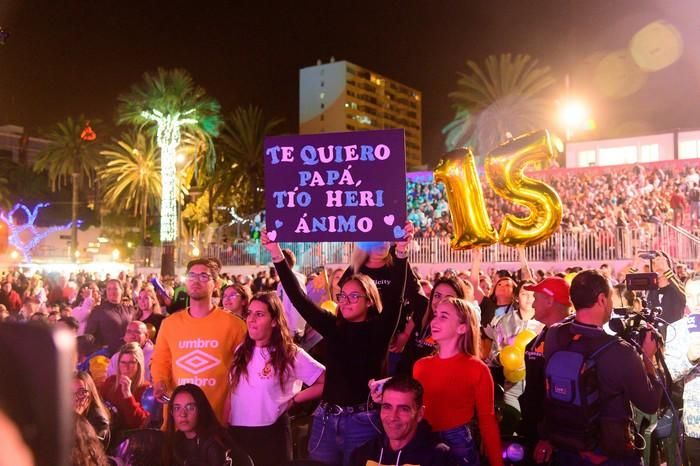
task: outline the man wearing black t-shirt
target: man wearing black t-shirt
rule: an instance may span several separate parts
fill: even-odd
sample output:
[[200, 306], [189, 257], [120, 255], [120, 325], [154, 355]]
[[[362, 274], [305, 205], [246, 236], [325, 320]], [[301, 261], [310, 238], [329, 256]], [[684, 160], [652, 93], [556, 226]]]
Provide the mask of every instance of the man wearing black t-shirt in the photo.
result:
[[[543, 408], [545, 393], [545, 376], [544, 343], [548, 328], [566, 318], [570, 311], [569, 284], [564, 279], [557, 277], [549, 277], [537, 284], [525, 286], [526, 290], [535, 292], [533, 306], [535, 312], [534, 319], [546, 325], [539, 335], [526, 346], [525, 355], [526, 376], [525, 389], [519, 400], [522, 417], [522, 424], [519, 430], [527, 440], [530, 447], [535, 447], [539, 439], [538, 430], [543, 418]], [[539, 445], [535, 452], [551, 447], [547, 445]]]

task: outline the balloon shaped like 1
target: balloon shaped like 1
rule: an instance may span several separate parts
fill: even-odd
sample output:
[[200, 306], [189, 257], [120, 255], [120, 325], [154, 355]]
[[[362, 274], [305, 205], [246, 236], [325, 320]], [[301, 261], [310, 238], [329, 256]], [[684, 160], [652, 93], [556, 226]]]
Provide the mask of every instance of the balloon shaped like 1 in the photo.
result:
[[531, 330], [526, 328], [521, 331], [515, 338], [513, 342], [513, 345], [523, 350], [523, 351], [529, 342], [533, 340], [536, 336], [535, 332]]
[[529, 216], [522, 218], [506, 213], [499, 232], [499, 242], [509, 246], [530, 246], [545, 240], [559, 228], [562, 217], [562, 203], [556, 191], [546, 183], [524, 176], [524, 170], [528, 165], [540, 162], [548, 165], [554, 160], [555, 156], [550, 135], [545, 129], [522, 135], [506, 142], [490, 152], [485, 161], [485, 172], [491, 188], [502, 198], [523, 206], [529, 209]]
[[504, 370], [511, 371], [515, 371], [524, 368], [524, 350], [514, 345], [508, 345], [503, 348], [500, 353], [499, 358]]
[[320, 307], [332, 313], [332, 314], [336, 314], [337, 312], [337, 305], [334, 301], [330, 300], [329, 300], [322, 302], [320, 305]]
[[512, 383], [517, 383], [521, 381], [525, 378], [526, 372], [525, 368], [523, 367], [516, 370], [504, 370], [504, 375], [505, 379]]
[[444, 183], [445, 187], [454, 230], [454, 235], [451, 241], [451, 247], [456, 250], [463, 250], [481, 246], [486, 246], [496, 243], [498, 239], [496, 231], [491, 224], [487, 213], [482, 191], [471, 150], [467, 148], [461, 148], [447, 153], [443, 157], [434, 172], [435, 181]]

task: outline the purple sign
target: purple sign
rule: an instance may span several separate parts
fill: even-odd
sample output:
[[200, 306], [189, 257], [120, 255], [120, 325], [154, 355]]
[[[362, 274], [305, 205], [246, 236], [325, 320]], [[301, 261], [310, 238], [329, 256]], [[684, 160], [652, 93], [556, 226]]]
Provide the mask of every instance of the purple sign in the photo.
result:
[[265, 139], [265, 176], [266, 222], [268, 234], [273, 241], [299, 242], [366, 241], [392, 241], [404, 237], [403, 227], [406, 219], [406, 188], [404, 131], [400, 129], [270, 137]]

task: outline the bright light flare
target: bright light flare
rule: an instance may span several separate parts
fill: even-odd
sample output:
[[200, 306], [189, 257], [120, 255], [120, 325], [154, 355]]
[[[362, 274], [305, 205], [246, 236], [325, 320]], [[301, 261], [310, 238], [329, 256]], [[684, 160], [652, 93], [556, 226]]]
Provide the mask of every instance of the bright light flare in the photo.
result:
[[585, 126], [585, 124], [588, 119], [589, 111], [585, 104], [578, 100], [569, 100], [564, 103], [560, 111], [559, 118], [563, 126], [568, 129], [577, 129]]

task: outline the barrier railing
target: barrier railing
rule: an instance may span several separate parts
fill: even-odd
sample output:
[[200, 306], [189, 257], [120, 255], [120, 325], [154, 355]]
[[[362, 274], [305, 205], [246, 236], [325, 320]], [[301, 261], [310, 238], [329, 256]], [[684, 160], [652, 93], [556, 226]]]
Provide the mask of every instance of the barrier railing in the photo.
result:
[[[686, 231], [667, 224], [648, 224], [644, 227], [632, 230], [624, 228], [586, 232], [557, 232], [544, 242], [527, 248], [528, 260], [532, 262], [555, 262], [631, 260], [640, 250], [664, 250], [677, 261], [695, 261], [700, 253], [700, 239]], [[349, 264], [353, 243], [282, 243], [282, 247], [290, 248], [296, 255], [298, 264], [306, 270], [329, 264]], [[218, 257], [223, 265], [252, 266], [269, 264], [271, 259], [266, 250], [256, 241], [228, 245], [214, 244], [201, 249], [201, 256]], [[449, 238], [417, 238], [408, 258], [415, 264], [466, 263], [471, 261], [471, 251], [456, 251], [451, 248]], [[517, 249], [498, 244], [483, 249], [483, 261], [491, 263], [519, 261]], [[148, 248], [140, 247], [132, 258], [140, 266], [160, 267], [161, 250], [157, 247]], [[181, 248], [177, 253], [177, 264], [184, 265], [190, 258]]]

